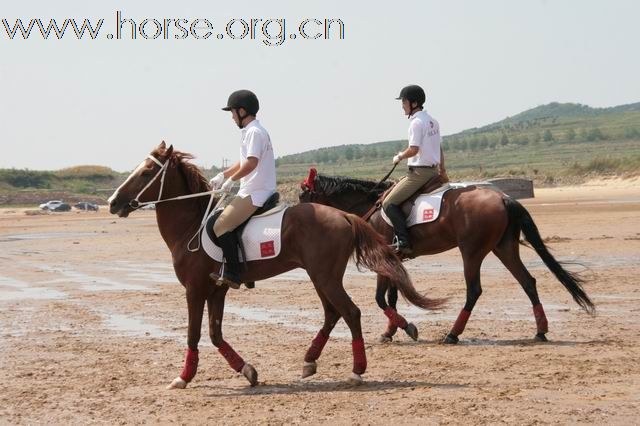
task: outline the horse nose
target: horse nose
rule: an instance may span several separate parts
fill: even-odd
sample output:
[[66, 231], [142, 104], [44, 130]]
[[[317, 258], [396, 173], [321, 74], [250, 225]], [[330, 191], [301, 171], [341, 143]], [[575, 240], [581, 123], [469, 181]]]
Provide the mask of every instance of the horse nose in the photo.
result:
[[113, 194], [107, 201], [108, 201], [110, 211], [112, 214], [115, 213], [116, 207], [118, 202], [117, 199], [117, 194]]

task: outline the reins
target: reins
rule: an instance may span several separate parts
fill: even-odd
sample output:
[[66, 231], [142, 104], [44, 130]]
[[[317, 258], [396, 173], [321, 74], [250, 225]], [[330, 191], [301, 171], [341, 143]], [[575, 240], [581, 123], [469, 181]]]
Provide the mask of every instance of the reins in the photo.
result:
[[[151, 155], [147, 157], [156, 163], [160, 168], [156, 174], [128, 205], [136, 210], [148, 205], [171, 201], [175, 201], [205, 196], [209, 195], [210, 197], [204, 216], [197, 231], [187, 244], [187, 250], [190, 252], [196, 252], [200, 250], [201, 244], [200, 234], [205, 225], [215, 194], [222, 194], [213, 210], [218, 209], [228, 194], [228, 192], [218, 190], [214, 190], [191, 194], [183, 195], [166, 199], [162, 199], [165, 177], [168, 169], [169, 159], [163, 164], [158, 159]], [[160, 190], [159, 191], [157, 201], [141, 202], [139, 200], [140, 196], [154, 183], [159, 176], [161, 176]], [[197, 245], [194, 249], [191, 246], [193, 242], [197, 237]]]

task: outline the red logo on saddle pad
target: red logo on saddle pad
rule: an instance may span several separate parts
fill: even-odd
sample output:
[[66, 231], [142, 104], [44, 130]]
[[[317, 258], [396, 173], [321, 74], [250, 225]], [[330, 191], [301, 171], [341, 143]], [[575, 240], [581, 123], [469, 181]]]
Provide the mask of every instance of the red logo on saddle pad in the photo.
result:
[[430, 209], [424, 209], [423, 212], [423, 220], [426, 221], [432, 220], [434, 216], [434, 209], [432, 208]]
[[260, 242], [260, 247], [261, 257], [275, 256], [275, 252], [274, 241], [269, 241], [265, 242]]

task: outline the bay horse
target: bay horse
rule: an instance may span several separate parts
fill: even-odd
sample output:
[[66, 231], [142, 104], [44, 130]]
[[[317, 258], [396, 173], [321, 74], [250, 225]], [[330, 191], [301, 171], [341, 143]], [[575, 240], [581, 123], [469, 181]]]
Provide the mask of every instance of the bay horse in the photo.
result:
[[[439, 217], [433, 222], [416, 225], [409, 228], [413, 250], [413, 257], [434, 254], [458, 247], [462, 255], [466, 285], [466, 301], [450, 331], [442, 343], [453, 344], [458, 342], [473, 309], [482, 292], [480, 277], [481, 264], [489, 252], [493, 252], [521, 285], [531, 302], [537, 327], [536, 340], [547, 342], [548, 322], [536, 288], [536, 280], [525, 267], [520, 257], [519, 248], [521, 232], [545, 264], [581, 307], [590, 314], [595, 313], [595, 306], [582, 288], [583, 280], [575, 274], [567, 270], [548, 251], [530, 214], [518, 201], [494, 189], [475, 186], [451, 189], [444, 194]], [[391, 182], [380, 183], [343, 177], [333, 177], [318, 175], [315, 169], [311, 169], [308, 177], [301, 184], [300, 202], [317, 203], [334, 207], [363, 217], [391, 244], [394, 229], [384, 221], [376, 204], [381, 194], [392, 186]], [[388, 278], [378, 274], [377, 281], [376, 301], [389, 319], [386, 331], [381, 336], [381, 341], [391, 341], [399, 326], [409, 334], [417, 333], [417, 329], [410, 330], [407, 321], [396, 311], [397, 293], [389, 284]], [[388, 292], [388, 301], [384, 298]]]
[[[414, 305], [424, 309], [434, 309], [442, 306], [442, 300], [430, 299], [418, 293], [401, 263], [371, 226], [358, 217], [333, 208], [316, 204], [290, 206], [285, 213], [282, 225], [282, 250], [274, 259], [247, 262], [248, 268], [241, 275], [243, 282], [263, 280], [296, 268], [304, 268], [310, 277], [324, 309], [324, 324], [312, 342], [304, 358], [303, 379], [316, 373], [317, 361], [337, 321], [343, 317], [352, 334], [353, 369], [349, 382], [360, 383], [367, 365], [361, 328], [360, 311], [343, 288], [343, 276], [349, 259], [353, 256], [358, 267], [366, 267], [386, 278], [394, 286]], [[190, 154], [179, 152], [162, 142], [131, 174], [109, 199], [110, 212], [124, 218], [143, 203], [156, 202], [156, 217], [160, 233], [172, 255], [173, 265], [178, 280], [185, 287], [188, 312], [188, 333], [184, 369], [167, 388], [185, 388], [196, 374], [198, 362], [198, 346], [205, 302], [209, 317], [209, 332], [212, 343], [235, 371], [242, 373], [252, 386], [257, 385], [258, 375], [254, 367], [244, 361], [222, 337], [222, 323], [227, 286], [214, 283], [209, 276], [211, 272], [220, 270], [221, 265], [212, 259], [202, 250], [188, 251], [190, 238], [198, 232], [209, 207], [206, 197], [188, 198], [188, 194], [204, 193], [211, 190], [208, 182], [197, 166], [187, 161], [193, 158]]]

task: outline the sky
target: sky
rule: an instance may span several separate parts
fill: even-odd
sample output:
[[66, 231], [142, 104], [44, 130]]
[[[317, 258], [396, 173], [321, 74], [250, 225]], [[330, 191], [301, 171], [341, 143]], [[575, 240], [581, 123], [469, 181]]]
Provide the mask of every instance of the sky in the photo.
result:
[[[336, 145], [406, 139], [408, 122], [395, 98], [406, 84], [420, 84], [427, 93], [426, 109], [438, 120], [444, 135], [485, 125], [548, 102], [576, 102], [600, 108], [640, 101], [640, 58], [638, 54], [640, 3], [634, 0], [550, 0], [350, 1], [341, 0], [212, 2], [208, 1], [55, 1], [3, 2], [0, 15], [12, 29], [16, 20], [42, 19], [47, 26], [51, 17], [61, 24], [66, 18], [104, 20], [98, 38], [77, 40], [70, 29], [61, 40], [44, 40], [36, 26], [26, 41], [19, 34], [11, 40], [0, 22], [0, 167], [51, 170], [87, 164], [108, 166], [118, 171], [130, 171], [162, 140], [196, 156], [195, 162], [203, 167], [220, 166], [223, 158], [238, 160], [240, 133], [228, 113], [221, 110], [232, 90], [247, 88], [258, 94], [262, 108], [257, 116], [270, 133], [276, 156]], [[209, 39], [174, 38], [182, 33], [169, 22], [167, 40], [163, 34], [154, 40], [155, 24], [148, 20], [144, 37], [131, 40], [131, 24], [123, 23], [122, 40], [106, 38], [115, 33], [117, 10], [140, 26], [145, 19], [186, 19], [190, 24], [198, 18], [210, 20], [214, 29]], [[285, 34], [299, 34], [277, 46], [266, 46], [258, 22], [255, 39], [241, 38], [241, 20], [253, 19], [285, 18]], [[302, 39], [297, 28], [305, 19], [340, 19], [345, 27], [342, 41], [334, 27], [330, 39]], [[234, 39], [225, 32], [225, 24], [234, 19]], [[316, 34], [316, 26], [314, 20], [305, 27], [307, 36]], [[277, 36], [281, 27], [273, 22], [266, 29]]]

